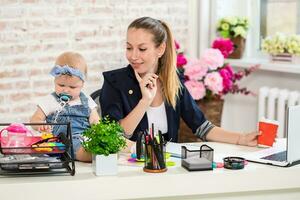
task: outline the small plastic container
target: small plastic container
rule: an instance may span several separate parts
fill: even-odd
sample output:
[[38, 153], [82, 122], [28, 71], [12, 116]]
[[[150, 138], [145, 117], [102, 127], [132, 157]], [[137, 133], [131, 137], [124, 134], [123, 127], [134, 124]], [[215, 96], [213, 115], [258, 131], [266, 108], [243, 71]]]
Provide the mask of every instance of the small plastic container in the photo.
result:
[[[40, 137], [34, 137], [29, 129], [28, 130], [24, 124], [16, 123], [12, 123], [7, 127], [1, 130], [0, 132], [1, 148], [8, 148], [17, 147], [13, 149], [4, 149], [6, 150], [2, 153], [25, 153], [23, 152], [27, 150], [26, 149], [22, 149], [22, 147], [30, 147], [31, 145], [32, 144], [41, 139]], [[17, 148], [21, 147], [20, 148], [20, 149]]]

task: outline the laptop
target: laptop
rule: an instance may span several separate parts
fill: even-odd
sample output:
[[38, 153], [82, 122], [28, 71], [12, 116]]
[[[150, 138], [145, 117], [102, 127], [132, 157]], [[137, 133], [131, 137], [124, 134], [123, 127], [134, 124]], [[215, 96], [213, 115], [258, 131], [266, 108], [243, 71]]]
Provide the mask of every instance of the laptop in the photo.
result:
[[244, 156], [248, 161], [272, 165], [286, 167], [294, 165], [300, 163], [300, 105], [295, 106], [289, 106], [287, 110], [286, 127], [286, 132], [287, 138], [277, 138], [276, 141], [272, 147], [255, 152], [244, 155]]

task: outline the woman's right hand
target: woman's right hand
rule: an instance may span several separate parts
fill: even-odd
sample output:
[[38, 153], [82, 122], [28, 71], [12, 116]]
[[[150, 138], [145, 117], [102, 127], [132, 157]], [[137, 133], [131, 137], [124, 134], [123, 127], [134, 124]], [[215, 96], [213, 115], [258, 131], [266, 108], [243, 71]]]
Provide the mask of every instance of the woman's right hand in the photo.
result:
[[135, 73], [136, 78], [139, 83], [139, 84], [141, 91], [142, 95], [142, 99], [146, 101], [149, 105], [151, 104], [156, 94], [157, 90], [157, 81], [158, 77], [156, 74], [152, 73], [147, 73], [147, 74], [143, 76], [143, 78], [139, 75], [137, 71], [134, 71]]

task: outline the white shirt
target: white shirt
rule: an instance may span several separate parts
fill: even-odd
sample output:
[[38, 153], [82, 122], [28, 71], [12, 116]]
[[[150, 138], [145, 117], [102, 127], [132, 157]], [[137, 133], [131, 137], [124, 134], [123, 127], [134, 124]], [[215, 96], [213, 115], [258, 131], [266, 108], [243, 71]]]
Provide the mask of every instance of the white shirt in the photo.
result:
[[152, 122], [154, 124], [154, 128], [155, 134], [157, 134], [159, 129], [162, 133], [167, 133], [168, 131], [167, 117], [166, 113], [165, 104], [164, 102], [159, 106], [155, 107], [151, 107], [151, 105], [146, 112], [147, 113], [148, 123], [149, 131], [152, 126]]
[[[57, 110], [61, 109], [61, 106], [52, 94], [48, 94], [50, 95], [47, 95], [38, 99], [39, 102], [37, 104], [42, 110], [46, 116], [53, 113]], [[88, 99], [88, 105], [91, 110], [97, 107], [97, 105], [94, 101], [90, 96], [85, 94], [85, 95]], [[73, 100], [69, 101], [69, 106], [80, 105], [82, 104], [80, 98], [75, 99], [77, 100]]]

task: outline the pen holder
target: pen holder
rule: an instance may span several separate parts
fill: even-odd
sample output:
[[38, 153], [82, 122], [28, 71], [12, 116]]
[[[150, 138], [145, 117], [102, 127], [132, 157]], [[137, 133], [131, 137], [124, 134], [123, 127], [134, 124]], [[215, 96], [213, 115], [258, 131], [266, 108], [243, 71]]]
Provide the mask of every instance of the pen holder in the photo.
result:
[[150, 143], [152, 144], [146, 144], [145, 142], [144, 157], [144, 166], [143, 170], [146, 172], [155, 173], [159, 173], [167, 171], [166, 163], [165, 150], [165, 145]]
[[144, 159], [144, 166], [143, 170], [146, 172], [155, 173], [159, 173], [167, 171], [166, 162], [166, 148], [164, 140], [160, 131], [158, 137], [150, 136], [150, 135], [143, 132], [139, 132], [137, 135], [136, 146], [136, 150], [137, 158], [140, 159], [143, 155]]

